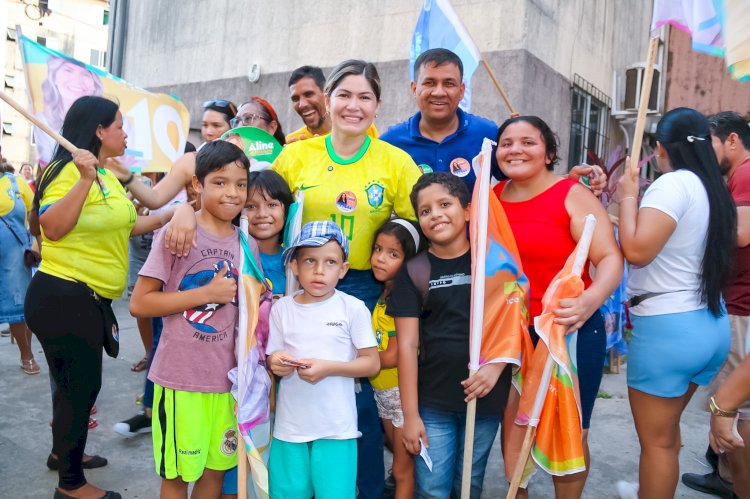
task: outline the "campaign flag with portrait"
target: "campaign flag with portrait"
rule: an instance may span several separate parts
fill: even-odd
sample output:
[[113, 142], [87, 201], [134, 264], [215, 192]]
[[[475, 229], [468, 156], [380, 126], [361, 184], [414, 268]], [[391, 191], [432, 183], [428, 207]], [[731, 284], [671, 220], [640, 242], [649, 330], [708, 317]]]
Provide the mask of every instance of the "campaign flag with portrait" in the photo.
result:
[[[52, 129], [60, 132], [67, 111], [75, 100], [83, 96], [94, 95], [112, 99], [118, 103], [123, 117], [124, 128], [128, 136], [128, 146], [123, 157], [118, 158], [133, 171], [153, 172], [168, 171], [175, 160], [183, 154], [189, 125], [189, 113], [185, 105], [176, 97], [164, 94], [156, 94], [139, 88], [97, 67], [86, 64], [67, 55], [39, 44], [19, 33], [18, 37], [27, 83], [27, 90], [32, 114]], [[35, 127], [34, 136], [40, 165], [46, 166], [52, 158], [57, 145], [55, 141], [40, 129]]]

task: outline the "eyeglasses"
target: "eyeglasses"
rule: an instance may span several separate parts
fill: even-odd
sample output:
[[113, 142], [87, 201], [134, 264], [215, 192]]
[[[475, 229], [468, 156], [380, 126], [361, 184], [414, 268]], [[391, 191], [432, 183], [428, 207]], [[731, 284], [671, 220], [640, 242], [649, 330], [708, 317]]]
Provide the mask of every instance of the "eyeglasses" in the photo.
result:
[[252, 126], [259, 119], [270, 123], [270, 119], [264, 116], [256, 114], [243, 114], [245, 115], [235, 117], [230, 120], [230, 124], [233, 128], [240, 126]]
[[236, 106], [230, 101], [222, 99], [218, 100], [211, 100], [203, 102], [203, 108], [215, 107], [222, 108], [229, 110], [231, 115], [235, 115], [237, 111]]

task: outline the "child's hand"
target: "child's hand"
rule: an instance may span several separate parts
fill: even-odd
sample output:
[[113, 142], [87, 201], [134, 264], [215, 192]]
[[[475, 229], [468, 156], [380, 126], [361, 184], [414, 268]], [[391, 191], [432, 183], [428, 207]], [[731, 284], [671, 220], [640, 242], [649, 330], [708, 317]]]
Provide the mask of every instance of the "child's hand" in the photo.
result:
[[196, 228], [197, 223], [194, 210], [191, 205], [181, 204], [176, 208], [171, 221], [167, 226], [164, 240], [166, 248], [174, 255], [179, 257], [188, 255], [190, 250], [191, 245], [197, 247]]
[[402, 440], [407, 451], [414, 455], [419, 455], [421, 447], [420, 438], [424, 443], [425, 447], [429, 447], [428, 439], [426, 434], [426, 430], [422, 420], [418, 417], [414, 417], [412, 418], [405, 418], [402, 433]]
[[472, 376], [460, 383], [464, 388], [464, 392], [467, 396], [464, 401], [467, 402], [475, 398], [481, 398], [487, 395], [494, 387], [503, 370], [507, 364], [505, 363], [491, 363], [483, 366]]
[[267, 366], [270, 368], [274, 375], [282, 377], [290, 375], [295, 369], [294, 367], [286, 364], [281, 360], [287, 358], [293, 358], [290, 354], [284, 351], [274, 351], [267, 359]]
[[208, 299], [208, 303], [214, 303], [225, 304], [229, 303], [235, 298], [237, 291], [237, 284], [235, 279], [226, 277], [226, 271], [225, 270], [227, 265], [225, 261], [221, 261], [217, 272], [210, 282], [205, 287], [206, 295]]
[[330, 373], [330, 362], [325, 360], [317, 359], [298, 359], [302, 363], [307, 364], [311, 367], [306, 368], [298, 367], [297, 369], [297, 373], [300, 378], [311, 383], [315, 383], [327, 377]]

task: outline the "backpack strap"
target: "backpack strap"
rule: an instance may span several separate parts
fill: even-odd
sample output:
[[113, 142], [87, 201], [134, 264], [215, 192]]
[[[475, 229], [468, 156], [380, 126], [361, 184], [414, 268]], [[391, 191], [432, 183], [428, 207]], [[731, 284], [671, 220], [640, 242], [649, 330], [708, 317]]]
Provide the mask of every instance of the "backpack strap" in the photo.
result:
[[420, 253], [419, 253], [406, 263], [408, 273], [412, 282], [419, 292], [421, 297], [421, 306], [423, 309], [426, 303], [429, 289], [429, 281], [431, 270], [431, 264], [426, 250]]

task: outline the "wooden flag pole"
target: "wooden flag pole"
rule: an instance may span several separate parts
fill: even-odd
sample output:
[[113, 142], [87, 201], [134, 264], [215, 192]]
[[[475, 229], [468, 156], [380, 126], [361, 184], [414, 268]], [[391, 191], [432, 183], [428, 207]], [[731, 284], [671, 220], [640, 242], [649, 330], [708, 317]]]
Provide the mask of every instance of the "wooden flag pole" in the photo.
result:
[[[493, 142], [486, 137], [483, 141], [480, 163], [480, 172], [475, 189], [478, 189], [478, 197], [475, 201], [478, 207], [478, 214], [476, 226], [476, 244], [472, 251], [473, 262], [472, 267], [471, 300], [471, 320], [469, 378], [475, 375], [480, 367], [481, 345], [484, 323], [485, 269], [487, 253], [487, 238], [489, 211], [490, 179], [491, 149]], [[476, 395], [467, 404], [461, 491], [461, 499], [470, 499], [476, 409]]]
[[506, 107], [509, 109], [511, 116], [518, 114], [511, 104], [509, 99], [506, 93], [494, 74], [492, 70], [483, 55], [481, 58], [481, 63], [488, 73], [495, 87], [499, 93], [501, 97], [505, 103]]
[[653, 71], [656, 58], [659, 41], [659, 37], [652, 37], [650, 40], [647, 59], [647, 64], [644, 73], [635, 129], [632, 149], [630, 152], [630, 161], [629, 170], [631, 174], [637, 170], [640, 159], [640, 153], [650, 97], [653, 75]]
[[[536, 430], [536, 426], [528, 425], [519, 457], [516, 463], [508, 492], [505, 499], [515, 499], [518, 491], [525, 467], [529, 457]], [[515, 424], [511, 422], [510, 424]]]
[[67, 150], [72, 153], [73, 153], [79, 149], [47, 125], [30, 113], [22, 106], [5, 92], [0, 91], [0, 98], [13, 108], [24, 116], [28, 120], [42, 130]]
[[244, 439], [241, 434], [239, 434], [238, 473], [237, 475], [238, 479], [238, 498], [243, 499], [248, 499], [248, 494], [247, 480], [248, 474], [248, 459]]
[[[469, 499], [471, 491], [471, 479], [473, 460], [473, 449], [475, 428], [476, 406], [477, 399], [475, 398], [468, 402], [467, 406], [465, 434], [462, 472], [461, 499]], [[470, 377], [476, 374], [477, 370], [471, 370], [469, 376]]]

